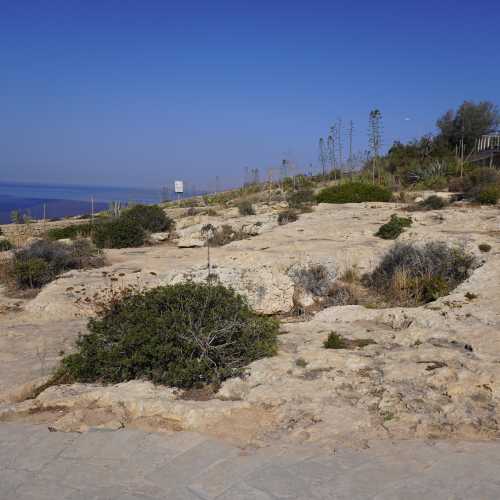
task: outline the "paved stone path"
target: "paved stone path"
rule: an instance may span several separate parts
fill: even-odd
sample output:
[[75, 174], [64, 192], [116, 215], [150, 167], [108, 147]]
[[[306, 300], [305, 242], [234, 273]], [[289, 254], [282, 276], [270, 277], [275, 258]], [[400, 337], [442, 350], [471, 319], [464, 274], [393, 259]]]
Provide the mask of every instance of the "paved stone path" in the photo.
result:
[[477, 443], [421, 442], [409, 441], [396, 443], [382, 442], [362, 451], [342, 449], [329, 453], [306, 447], [290, 449], [276, 447], [257, 450], [241, 450], [222, 442], [191, 433], [177, 433], [162, 435], [130, 430], [110, 431], [91, 431], [84, 434], [51, 432], [44, 426], [0, 424], [0, 500], [65, 500], [141, 500], [156, 499], [179, 500], [232, 500], [319, 499], [430, 500], [450, 499], [495, 500], [500, 499], [500, 441]]

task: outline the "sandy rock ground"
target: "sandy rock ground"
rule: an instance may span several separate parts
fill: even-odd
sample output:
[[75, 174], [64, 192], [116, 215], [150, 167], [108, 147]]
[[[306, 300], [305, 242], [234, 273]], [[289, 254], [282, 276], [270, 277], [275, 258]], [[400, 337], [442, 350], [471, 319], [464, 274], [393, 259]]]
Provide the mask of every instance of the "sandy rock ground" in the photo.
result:
[[[486, 438], [499, 437], [500, 367], [500, 212], [498, 208], [454, 207], [443, 210], [411, 213], [414, 223], [399, 239], [403, 241], [442, 241], [463, 245], [477, 256], [482, 265], [450, 295], [420, 308], [374, 309], [358, 306], [331, 307], [302, 322], [292, 318], [283, 322], [278, 356], [250, 364], [246, 377], [226, 381], [214, 398], [204, 401], [181, 399], [181, 391], [138, 381], [106, 387], [80, 384], [48, 388], [35, 399], [20, 400], [56, 366], [61, 350], [69, 352], [77, 335], [84, 330], [86, 318], [92, 314], [92, 297], [106, 289], [134, 284], [146, 288], [187, 278], [202, 279], [206, 270], [206, 248], [178, 248], [174, 242], [141, 249], [107, 251], [110, 266], [101, 269], [68, 273], [46, 287], [34, 299], [17, 302], [15, 310], [8, 308], [0, 317], [0, 419], [47, 423], [59, 430], [84, 430], [90, 427], [116, 428], [138, 427], [150, 430], [192, 430], [228, 439], [236, 443], [261, 445], [275, 440], [330, 445], [334, 443], [356, 445], [372, 439], [433, 437]], [[310, 262], [335, 261], [338, 275], [355, 264], [361, 273], [370, 270], [393, 243], [372, 236], [401, 206], [393, 204], [320, 205], [311, 213], [301, 215], [299, 221], [283, 226], [271, 226], [269, 212], [252, 216], [257, 223], [260, 215], [269, 228], [252, 237], [210, 250], [214, 270], [225, 283], [246, 294], [253, 306], [265, 313], [287, 312], [293, 305], [294, 282], [287, 273], [293, 265]], [[376, 342], [363, 348], [324, 350], [323, 342], [332, 330], [349, 339], [370, 339]], [[226, 222], [238, 218], [232, 213], [219, 217], [198, 216], [197, 220], [181, 219], [183, 229], [206, 223], [204, 218]], [[480, 254], [477, 244], [488, 243], [493, 247], [488, 254]], [[2, 297], [1, 305], [13, 300]]]

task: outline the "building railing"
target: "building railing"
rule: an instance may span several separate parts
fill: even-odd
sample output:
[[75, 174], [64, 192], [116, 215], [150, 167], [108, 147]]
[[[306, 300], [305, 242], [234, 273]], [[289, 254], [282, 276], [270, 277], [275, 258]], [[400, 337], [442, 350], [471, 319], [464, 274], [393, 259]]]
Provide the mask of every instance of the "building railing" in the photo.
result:
[[476, 150], [477, 152], [486, 151], [496, 150], [500, 150], [500, 133], [496, 133], [494, 134], [490, 134], [481, 136], [477, 141]]

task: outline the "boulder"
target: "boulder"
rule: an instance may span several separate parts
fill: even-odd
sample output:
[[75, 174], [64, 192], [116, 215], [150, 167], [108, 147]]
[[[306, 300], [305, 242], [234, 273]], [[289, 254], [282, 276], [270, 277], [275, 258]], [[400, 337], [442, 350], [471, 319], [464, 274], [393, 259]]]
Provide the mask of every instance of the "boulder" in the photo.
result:
[[169, 238], [170, 233], [168, 232], [156, 232], [158, 233], [154, 233], [150, 234], [149, 238], [151, 242], [156, 243], [160, 243], [168, 240]]

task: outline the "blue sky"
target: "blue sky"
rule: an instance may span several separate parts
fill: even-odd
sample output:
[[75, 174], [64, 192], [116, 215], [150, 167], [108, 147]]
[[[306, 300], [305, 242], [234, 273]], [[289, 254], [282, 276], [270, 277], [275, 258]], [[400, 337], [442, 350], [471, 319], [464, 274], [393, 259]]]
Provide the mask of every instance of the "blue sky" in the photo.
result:
[[32, 1], [0, 0], [0, 181], [54, 182], [154, 187], [179, 177], [209, 188], [218, 174], [223, 185], [240, 181], [245, 166], [262, 170], [278, 165], [284, 154], [299, 165], [317, 164], [317, 142], [336, 118], [355, 121], [355, 149], [366, 149], [368, 112], [375, 107], [382, 111], [386, 146], [396, 139], [405, 141], [434, 130], [436, 118], [449, 108], [457, 107], [464, 99], [500, 101], [500, 2], [494, 0], [458, 1], [290, 1], [158, 1], [138, 0]]

